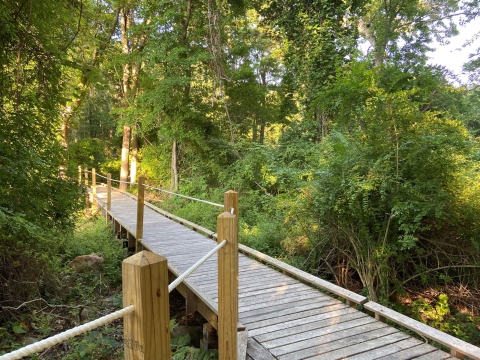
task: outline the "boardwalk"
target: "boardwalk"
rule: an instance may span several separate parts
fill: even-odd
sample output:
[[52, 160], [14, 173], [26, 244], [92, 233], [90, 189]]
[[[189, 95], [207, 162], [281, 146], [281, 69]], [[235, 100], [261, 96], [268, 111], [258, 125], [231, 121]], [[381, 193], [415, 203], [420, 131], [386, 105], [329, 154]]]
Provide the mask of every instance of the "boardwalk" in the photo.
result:
[[[239, 320], [248, 330], [247, 359], [259, 360], [282, 359], [288, 360], [303, 359], [416, 359], [423, 360], [454, 359], [450, 355], [405, 334], [319, 291], [246, 256], [239, 254]], [[182, 273], [215, 246], [215, 242], [207, 237], [164, 217], [150, 208], [145, 207], [143, 242], [148, 249], [166, 257], [171, 271], [176, 276]], [[214, 325], [217, 308], [217, 288], [216, 257], [214, 256], [189, 277], [180, 290], [190, 303], [190, 309], [196, 309]], [[134, 199], [118, 192], [112, 192], [111, 216], [126, 229], [134, 232], [136, 225], [136, 203]], [[99, 187], [97, 191], [100, 202], [105, 202], [105, 188]]]

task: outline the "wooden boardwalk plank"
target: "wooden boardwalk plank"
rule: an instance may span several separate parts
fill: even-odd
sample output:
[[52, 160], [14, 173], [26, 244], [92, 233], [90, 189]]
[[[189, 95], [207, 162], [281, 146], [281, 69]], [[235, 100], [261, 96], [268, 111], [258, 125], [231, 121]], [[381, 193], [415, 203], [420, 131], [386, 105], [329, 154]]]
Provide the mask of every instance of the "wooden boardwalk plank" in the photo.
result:
[[287, 327], [282, 326], [280, 330], [275, 331], [255, 336], [256, 340], [263, 344], [267, 348], [274, 348], [296, 343], [307, 339], [316, 338], [325, 334], [337, 332], [343, 329], [350, 329], [361, 326], [365, 330], [371, 328], [383, 327], [382, 323], [372, 321], [372, 318], [363, 316], [358, 312], [347, 313], [337, 312], [331, 316], [329, 313], [324, 319], [295, 326]]
[[[407, 338], [407, 339], [397, 342], [388, 346], [384, 346], [355, 355], [347, 357], [350, 360], [372, 360], [376, 359], [393, 354], [406, 349], [423, 344], [420, 340], [413, 338]], [[448, 356], [448, 354], [441, 352], [444, 354]]]
[[292, 314], [281, 315], [265, 320], [260, 320], [260, 321], [253, 319], [252, 322], [248, 322], [248, 329], [250, 337], [278, 330], [279, 326], [294, 326], [327, 318], [333, 316], [337, 316], [337, 311], [344, 310], [347, 312], [352, 309], [340, 303], [338, 305], [333, 298], [331, 302], [318, 303], [315, 308], [300, 312], [296, 312]]
[[248, 311], [242, 312], [240, 308], [240, 319], [243, 324], [248, 324], [252, 322], [269, 319], [275, 318], [282, 315], [299, 313], [303, 311], [309, 310], [315, 307], [319, 304], [318, 299], [313, 298], [290, 303], [286, 305], [284, 304], [266, 309], [259, 309]]
[[413, 347], [382, 357], [378, 358], [378, 360], [399, 360], [416, 358], [416, 357], [428, 355], [432, 353], [437, 350], [437, 349], [430, 345], [426, 344], [423, 344]]
[[436, 350], [428, 354], [422, 356], [416, 357], [415, 356], [415, 360], [451, 360], [455, 359], [448, 354], [440, 350], [436, 349]]
[[[404, 333], [398, 331], [385, 336], [380, 337], [373, 339], [364, 341], [360, 343], [353, 345], [347, 346], [343, 348], [328, 352], [324, 354], [315, 356], [309, 359], [313, 359], [344, 359], [351, 355], [357, 354], [361, 352], [369, 349], [383, 346], [393, 344], [408, 337], [408, 335]], [[388, 359], [392, 359], [390, 354]]]
[[[377, 339], [395, 334], [400, 340], [408, 336], [386, 325], [376, 324], [378, 328], [372, 331], [363, 331], [361, 326], [351, 328], [315, 338], [314, 341], [310, 339], [283, 347], [268, 350], [279, 359], [292, 360], [298, 360], [321, 355], [325, 359], [335, 359], [328, 356], [324, 356], [325, 353], [336, 351], [343, 348], [356, 345], [373, 339]], [[284, 351], [289, 350], [288, 353]], [[335, 328], [336, 326], [331, 327]]]

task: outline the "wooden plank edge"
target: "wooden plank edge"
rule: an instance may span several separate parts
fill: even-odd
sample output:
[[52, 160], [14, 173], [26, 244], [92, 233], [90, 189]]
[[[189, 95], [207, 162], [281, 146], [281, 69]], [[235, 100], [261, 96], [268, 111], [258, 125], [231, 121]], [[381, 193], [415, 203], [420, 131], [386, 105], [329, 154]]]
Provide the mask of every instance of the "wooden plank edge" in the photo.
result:
[[285, 272], [320, 288], [343, 298], [356, 304], [362, 305], [369, 301], [367, 298], [358, 294], [310, 274], [260, 252], [239, 243], [239, 251], [247, 255], [250, 255]]
[[480, 348], [427, 325], [422, 323], [407, 316], [399, 313], [375, 302], [370, 301], [362, 305], [365, 309], [369, 310], [402, 326], [436, 342], [448, 347], [459, 355], [465, 355], [472, 359], [480, 360]]

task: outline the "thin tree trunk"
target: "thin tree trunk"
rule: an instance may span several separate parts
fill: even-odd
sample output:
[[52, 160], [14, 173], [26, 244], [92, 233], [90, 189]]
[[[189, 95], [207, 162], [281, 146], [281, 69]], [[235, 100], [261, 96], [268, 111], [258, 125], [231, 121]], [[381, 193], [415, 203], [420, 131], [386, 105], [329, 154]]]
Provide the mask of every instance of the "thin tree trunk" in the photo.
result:
[[[260, 123], [259, 143], [260, 144], [264, 145], [265, 129], [265, 118], [261, 118]], [[264, 71], [260, 71], [261, 84], [265, 87], [265, 93], [266, 95], [267, 87], [266, 72]], [[265, 108], [266, 104], [266, 98], [264, 95], [263, 104], [262, 104]]]
[[171, 191], [178, 191], [178, 177], [177, 148], [177, 142], [173, 141], [172, 149], [171, 168]]
[[[123, 129], [122, 147], [121, 156], [120, 183], [119, 187], [121, 191], [125, 191], [127, 187], [128, 176], [129, 154], [130, 145], [131, 129], [128, 124], [124, 124]], [[121, 18], [122, 22], [121, 27], [122, 38], [121, 41], [123, 54], [129, 54], [128, 33], [130, 25], [130, 14], [131, 10], [127, 8], [123, 8], [121, 11]], [[122, 82], [123, 98], [125, 107], [128, 107], [128, 101], [130, 77], [130, 64], [126, 63], [123, 67], [123, 75]]]
[[[136, 182], [137, 173], [137, 169], [138, 159], [137, 160], [138, 154], [138, 138], [137, 134], [134, 133], [132, 137], [131, 161], [130, 166], [130, 182], [134, 183], [135, 182]], [[133, 132], [135, 132], [135, 128], [134, 127]]]
[[125, 124], [123, 128], [122, 148], [121, 157], [121, 161], [120, 180], [121, 182], [119, 188], [121, 191], [125, 191], [127, 187], [128, 176], [129, 154], [130, 139], [131, 133], [131, 129], [129, 125]]

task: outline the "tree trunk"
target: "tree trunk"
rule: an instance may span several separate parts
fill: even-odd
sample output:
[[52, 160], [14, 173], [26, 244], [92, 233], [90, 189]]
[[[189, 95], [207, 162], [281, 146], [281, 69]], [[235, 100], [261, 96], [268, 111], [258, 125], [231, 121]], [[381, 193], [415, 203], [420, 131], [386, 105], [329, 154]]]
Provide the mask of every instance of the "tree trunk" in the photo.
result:
[[[265, 131], [265, 127], [266, 119], [261, 117], [260, 122], [259, 145], [260, 144], [264, 144]], [[267, 88], [266, 71], [260, 71], [261, 85], [265, 87], [265, 95], [267, 92]], [[266, 104], [266, 98], [264, 95], [263, 104], [262, 104], [265, 108]]]
[[123, 128], [122, 148], [121, 157], [120, 182], [121, 181], [119, 188], [121, 191], [125, 191], [127, 187], [128, 176], [129, 154], [130, 139], [131, 133], [131, 129], [129, 125], [125, 124]]
[[171, 183], [170, 187], [171, 191], [178, 191], [178, 174], [177, 153], [177, 142], [173, 141], [172, 149], [171, 168]]
[[[120, 183], [119, 187], [121, 191], [125, 191], [127, 187], [128, 176], [129, 154], [130, 145], [131, 129], [128, 124], [124, 124], [123, 129], [122, 147], [121, 156]], [[130, 15], [131, 9], [126, 8], [122, 8], [121, 13], [121, 29], [122, 37], [121, 41], [123, 54], [129, 54], [128, 31], [130, 27]], [[128, 107], [128, 101], [130, 77], [130, 64], [124, 63], [123, 70], [122, 85], [124, 105]]]
[[252, 132], [252, 140], [253, 142], [257, 142], [257, 140], [258, 134], [257, 136], [258, 131], [257, 120], [254, 119], [253, 121]]
[[264, 145], [265, 129], [265, 123], [263, 120], [260, 125], [259, 143], [260, 144]]
[[[137, 162], [138, 150], [138, 139], [137, 134], [134, 133], [132, 137], [132, 148], [131, 153], [130, 174], [130, 182], [134, 183], [136, 182], [137, 172], [137, 166], [138, 160]], [[135, 128], [133, 130], [135, 133]]]

